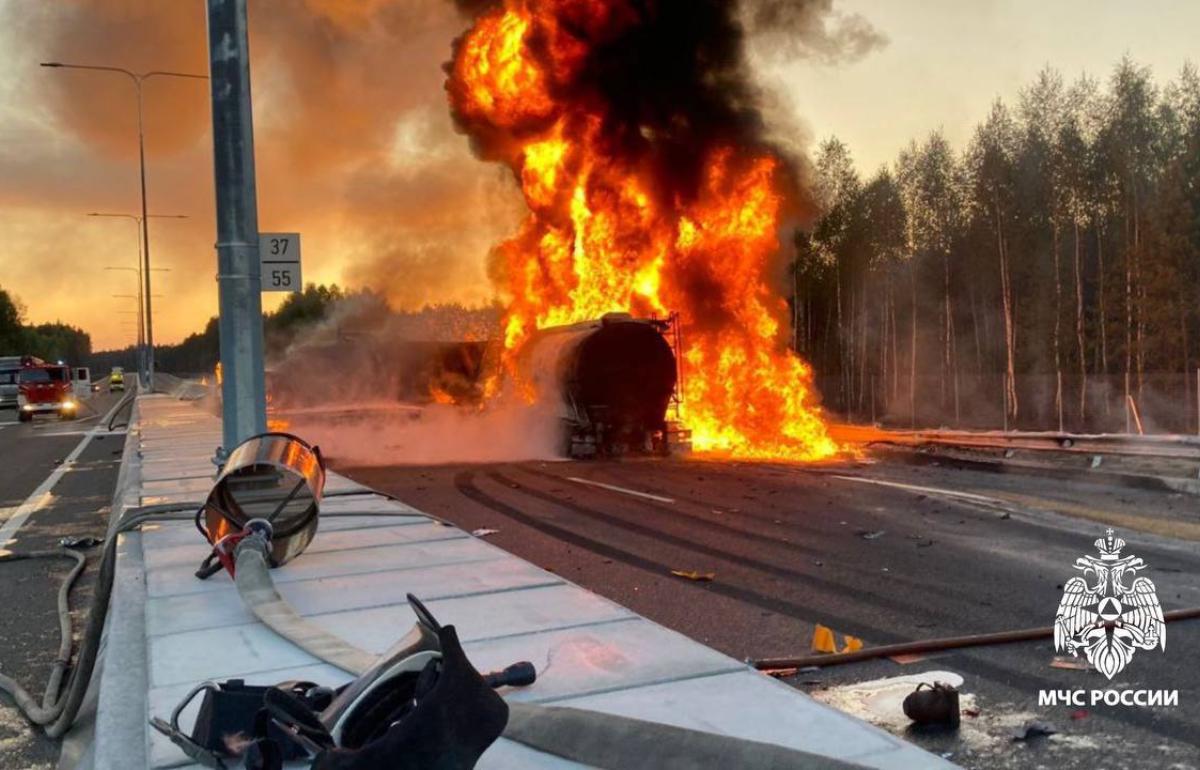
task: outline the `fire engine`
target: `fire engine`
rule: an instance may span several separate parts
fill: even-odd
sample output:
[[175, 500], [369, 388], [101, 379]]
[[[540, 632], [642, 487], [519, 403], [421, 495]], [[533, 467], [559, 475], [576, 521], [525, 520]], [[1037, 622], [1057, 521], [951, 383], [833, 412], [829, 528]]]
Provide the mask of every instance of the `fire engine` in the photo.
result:
[[19, 421], [26, 422], [31, 421], [36, 413], [56, 413], [63, 420], [76, 418], [78, 403], [74, 394], [70, 367], [60, 364], [51, 364], [32, 356], [22, 357], [22, 365], [17, 374]]

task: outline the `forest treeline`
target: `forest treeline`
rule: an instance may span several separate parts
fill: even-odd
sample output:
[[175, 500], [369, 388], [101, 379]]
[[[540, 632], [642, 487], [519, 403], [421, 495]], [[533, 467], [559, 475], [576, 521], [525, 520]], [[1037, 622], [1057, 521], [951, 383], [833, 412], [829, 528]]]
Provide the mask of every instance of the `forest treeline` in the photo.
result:
[[1021, 92], [1014, 105], [997, 99], [966, 147], [954, 148], [938, 130], [908, 145], [892, 163], [865, 179], [856, 171], [850, 148], [834, 137], [822, 143], [815, 161], [816, 192], [821, 215], [811, 228], [796, 232], [797, 257], [793, 265], [793, 345], [813, 363], [827, 407], [852, 419], [908, 424], [1084, 430], [1156, 430], [1197, 431], [1197, 368], [1200, 364], [1200, 76], [1190, 63], [1165, 85], [1156, 82], [1149, 70], [1125, 58], [1103, 83], [1086, 76], [1071, 84], [1049, 67]]
[[[328, 286], [309, 283], [302, 291], [289, 294], [275, 311], [262, 315], [267, 369], [279, 364], [298, 343], [318, 345], [354, 345], [355, 341], [371, 335], [429, 341], [476, 340], [490, 338], [499, 327], [500, 307], [492, 305], [470, 308], [455, 304], [429, 305], [418, 310], [398, 311], [391, 309], [383, 296], [369, 289], [349, 290], [334, 284]], [[155, 346], [156, 369], [182, 376], [201, 375], [212, 372], [219, 358], [219, 318], [211, 317], [202, 331], [190, 335], [177, 344]], [[100, 371], [107, 371], [112, 365], [136, 369], [137, 349], [129, 348], [99, 352], [90, 357], [90, 364]]]
[[89, 335], [81, 329], [59, 322], [29, 325], [25, 321], [26, 308], [17, 297], [0, 287], [0, 356], [15, 356], [32, 355], [47, 361], [62, 361], [70, 365], [84, 364], [91, 353], [91, 340]]
[[[301, 331], [325, 319], [335, 305], [354, 294], [349, 294], [335, 284], [328, 286], [309, 283], [302, 291], [288, 294], [278, 309], [263, 315], [264, 343], [269, 356], [287, 348]], [[211, 373], [219, 359], [219, 318], [211, 317], [202, 331], [189, 335], [179, 343], [155, 346], [155, 363], [158, 370], [183, 376]], [[106, 371], [112, 366], [121, 366], [136, 370], [137, 352], [135, 347], [98, 352], [91, 357], [91, 365], [101, 371]]]

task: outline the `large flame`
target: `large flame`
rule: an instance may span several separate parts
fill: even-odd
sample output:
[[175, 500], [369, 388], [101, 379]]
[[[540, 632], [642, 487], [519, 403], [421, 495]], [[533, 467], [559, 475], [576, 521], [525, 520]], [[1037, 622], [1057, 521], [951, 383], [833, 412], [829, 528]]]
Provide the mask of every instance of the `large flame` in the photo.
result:
[[780, 322], [787, 306], [767, 288], [766, 269], [779, 247], [780, 220], [788, 200], [785, 166], [770, 149], [715, 141], [693, 164], [698, 171], [692, 194], [683, 197], [661, 178], [664, 164], [653, 162], [653, 130], [642, 128], [632, 149], [606, 131], [608, 105], [574, 81], [592, 49], [617, 39], [638, 21], [638, 12], [621, 0], [510, 0], [480, 17], [458, 43], [448, 85], [452, 107], [486, 157], [511, 165], [530, 210], [518, 233], [498, 246], [496, 276], [511, 298], [504, 322], [506, 352], [516, 351], [535, 329], [592, 319], [613, 311], [660, 317], [677, 310], [683, 322], [681, 418], [693, 433], [693, 448], [750, 458], [821, 459], [837, 452], [815, 404], [810, 367], [779, 344]]

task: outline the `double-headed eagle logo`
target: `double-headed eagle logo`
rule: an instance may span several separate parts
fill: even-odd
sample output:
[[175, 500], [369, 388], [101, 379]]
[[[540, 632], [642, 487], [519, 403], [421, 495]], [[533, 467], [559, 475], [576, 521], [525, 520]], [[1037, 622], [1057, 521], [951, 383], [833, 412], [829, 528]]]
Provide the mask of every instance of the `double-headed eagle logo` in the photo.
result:
[[1101, 556], [1084, 556], [1076, 560], [1074, 568], [1083, 572], [1082, 576], [1073, 577], [1066, 582], [1054, 625], [1055, 649], [1077, 656], [1083, 651], [1091, 665], [1111, 679], [1129, 663], [1136, 649], [1150, 650], [1157, 647], [1165, 650], [1165, 621], [1153, 581], [1145, 577], [1135, 577], [1128, 586], [1124, 582], [1146, 566], [1140, 557], [1119, 555], [1126, 544], [1108, 528], [1105, 537], [1094, 542]]

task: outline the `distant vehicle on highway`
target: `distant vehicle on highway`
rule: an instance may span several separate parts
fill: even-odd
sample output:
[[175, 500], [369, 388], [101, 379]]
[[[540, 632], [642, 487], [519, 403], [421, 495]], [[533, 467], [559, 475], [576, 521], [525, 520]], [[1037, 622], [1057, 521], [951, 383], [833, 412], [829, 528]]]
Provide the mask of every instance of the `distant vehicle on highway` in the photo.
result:
[[21, 364], [21, 358], [17, 356], [11, 357], [0, 357], [0, 409], [16, 409], [18, 405], [18, 388], [17, 377]]
[[19, 421], [30, 422], [37, 413], [54, 413], [59, 415], [60, 419], [72, 419], [77, 416], [78, 402], [74, 395], [71, 368], [61, 364], [48, 364], [32, 357], [23, 360], [24, 365], [18, 372], [18, 399]]
[[90, 398], [92, 392], [99, 390], [91, 380], [90, 371], [89, 367], [75, 367], [73, 370], [73, 390], [76, 397], [82, 399]]
[[109, 386], [110, 392], [124, 392], [124, 372], [123, 367], [113, 367], [109, 376]]

